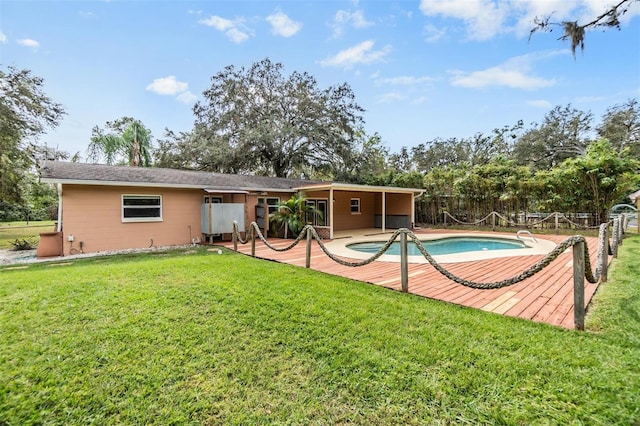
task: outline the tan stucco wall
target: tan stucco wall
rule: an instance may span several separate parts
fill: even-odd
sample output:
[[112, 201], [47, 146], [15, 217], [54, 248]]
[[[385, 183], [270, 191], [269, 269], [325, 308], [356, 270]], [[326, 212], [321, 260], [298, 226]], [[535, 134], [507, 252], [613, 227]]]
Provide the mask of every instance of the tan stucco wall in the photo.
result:
[[[82, 241], [84, 253], [109, 250], [150, 247], [152, 239], [155, 246], [160, 246], [190, 244], [191, 238], [200, 237], [200, 206], [203, 200], [203, 192], [199, 190], [191, 190], [156, 188], [139, 188], [71, 185], [63, 185], [62, 223], [64, 236], [64, 255], [70, 254], [72, 244], [68, 240], [69, 234], [74, 236], [73, 248], [79, 250]], [[121, 198], [123, 194], [162, 195], [163, 213], [163, 221], [157, 222], [123, 223], [121, 217]]]
[[[374, 193], [366, 192], [334, 191], [334, 196], [335, 202], [333, 203], [334, 211], [334, 231], [338, 231], [350, 229], [370, 228], [374, 227]], [[351, 198], [360, 198], [361, 213], [357, 214], [351, 213], [350, 208]]]
[[[411, 194], [387, 193], [385, 194], [386, 204], [386, 215], [406, 215], [410, 216], [412, 212], [411, 203]], [[376, 193], [374, 198], [375, 214], [382, 214], [382, 193]], [[412, 222], [413, 218], [411, 218]]]

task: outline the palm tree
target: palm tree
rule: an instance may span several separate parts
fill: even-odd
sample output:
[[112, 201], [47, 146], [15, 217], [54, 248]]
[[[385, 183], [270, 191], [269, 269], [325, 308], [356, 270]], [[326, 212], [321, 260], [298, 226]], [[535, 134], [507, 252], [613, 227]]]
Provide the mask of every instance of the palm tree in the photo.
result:
[[130, 118], [125, 118], [117, 122], [106, 124], [113, 132], [107, 133], [97, 126], [93, 128], [90, 145], [89, 143], [88, 154], [89, 158], [96, 162], [104, 156], [107, 164], [113, 164], [117, 161], [122, 161], [131, 166], [140, 166], [147, 167], [151, 166], [152, 137], [150, 130], [145, 127], [141, 121]]
[[285, 232], [284, 237], [287, 238], [289, 229], [294, 236], [299, 234], [304, 227], [308, 222], [310, 217], [317, 216], [322, 218], [322, 213], [312, 205], [307, 204], [307, 198], [303, 191], [293, 195], [289, 200], [279, 203], [276, 211], [270, 214], [269, 219], [278, 226], [285, 226]]

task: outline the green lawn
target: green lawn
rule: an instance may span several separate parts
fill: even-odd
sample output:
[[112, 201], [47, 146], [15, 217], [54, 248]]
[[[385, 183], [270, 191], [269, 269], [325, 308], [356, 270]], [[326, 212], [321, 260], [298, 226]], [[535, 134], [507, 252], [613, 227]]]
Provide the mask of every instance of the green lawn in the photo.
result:
[[451, 305], [286, 265], [257, 260], [227, 252], [221, 255], [203, 250], [123, 256], [34, 265], [21, 269], [0, 269], [0, 425], [51, 424], [369, 424], [500, 424], [511, 425], [548, 424], [640, 424], [640, 244], [640, 236], [634, 234], [624, 242], [608, 283], [603, 285], [587, 321], [590, 332], [576, 332]]
[[23, 239], [33, 243], [34, 248], [39, 240], [39, 233], [44, 232], [50, 232], [54, 230], [55, 221], [30, 221], [29, 223], [25, 222], [0, 222], [0, 249], [13, 249], [14, 247], [12, 243], [17, 239], [23, 240]]

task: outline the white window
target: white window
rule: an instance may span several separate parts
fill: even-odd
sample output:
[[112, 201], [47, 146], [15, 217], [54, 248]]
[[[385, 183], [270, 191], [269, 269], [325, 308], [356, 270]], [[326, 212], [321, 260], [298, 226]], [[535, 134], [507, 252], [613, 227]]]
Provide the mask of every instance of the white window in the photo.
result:
[[350, 203], [350, 210], [352, 214], [357, 214], [361, 213], [360, 200], [360, 198], [351, 198]]
[[141, 222], [162, 221], [162, 195], [122, 195], [122, 222]]

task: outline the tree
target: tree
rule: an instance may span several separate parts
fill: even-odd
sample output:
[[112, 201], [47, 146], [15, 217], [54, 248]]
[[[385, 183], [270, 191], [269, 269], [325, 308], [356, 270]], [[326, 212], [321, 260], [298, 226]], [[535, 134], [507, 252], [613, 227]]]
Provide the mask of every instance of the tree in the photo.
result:
[[344, 156], [338, 159], [336, 163], [332, 165], [332, 170], [327, 170], [327, 174], [323, 175], [311, 175], [311, 179], [325, 178], [348, 183], [363, 184], [368, 184], [375, 180], [376, 177], [384, 173], [387, 167], [387, 162], [388, 150], [384, 145], [379, 135], [375, 134], [372, 136], [366, 135], [363, 129], [359, 129], [354, 135], [354, 139], [350, 150], [346, 151]]
[[[283, 76], [283, 65], [265, 59], [246, 69], [229, 66], [212, 77], [211, 87], [203, 92], [204, 101], [197, 102], [193, 109], [196, 119], [195, 127], [198, 134], [206, 143], [205, 151], [210, 150], [231, 154], [237, 169], [286, 178], [296, 171], [305, 170], [312, 174], [314, 170], [330, 167], [349, 152], [357, 130], [361, 127], [363, 110], [355, 101], [355, 97], [351, 89], [346, 83], [321, 90], [313, 77], [306, 73], [294, 72], [287, 77]], [[201, 152], [202, 157], [211, 157], [205, 152]]]
[[547, 113], [541, 125], [536, 125], [531, 129], [525, 132], [514, 144], [512, 154], [517, 163], [521, 165], [530, 165], [536, 169], [546, 169], [554, 167], [566, 159], [575, 157], [584, 154], [590, 141], [588, 137], [591, 129], [593, 117], [591, 113], [577, 110], [569, 104], [565, 107], [557, 106]]
[[97, 162], [104, 158], [107, 164], [123, 163], [133, 166], [140, 166], [147, 167], [151, 166], [151, 152], [153, 148], [151, 131], [144, 126], [141, 121], [128, 117], [123, 117], [119, 119], [111, 122], [106, 122], [105, 129], [95, 126], [92, 130], [91, 141], [88, 148], [88, 158], [93, 161]]
[[629, 157], [628, 150], [618, 153], [605, 138], [591, 144], [583, 156], [567, 160], [557, 169], [561, 176], [557, 181], [565, 194], [581, 194], [584, 203], [583, 207], [590, 210], [599, 223], [607, 222], [610, 208], [638, 185], [638, 172], [640, 172], [640, 162]]
[[626, 103], [619, 105], [615, 105], [607, 109], [601, 125], [597, 127], [598, 136], [608, 139], [614, 149], [620, 152], [627, 147], [631, 156], [640, 160], [640, 105], [637, 99], [630, 99]]
[[44, 94], [43, 89], [44, 79], [32, 75], [30, 70], [19, 70], [13, 67], [9, 67], [6, 71], [0, 69], [0, 197], [4, 205], [20, 205], [24, 203], [28, 185], [28, 173], [33, 170], [36, 161], [31, 154], [34, 150], [38, 137], [48, 130], [56, 127], [65, 113], [63, 107]]
[[577, 47], [580, 46], [581, 50], [584, 50], [584, 40], [586, 30], [590, 30], [598, 28], [605, 28], [603, 29], [615, 28], [620, 29], [620, 24], [619, 17], [627, 13], [632, 4], [640, 0], [621, 0], [616, 4], [608, 7], [605, 12], [595, 18], [591, 21], [580, 25], [577, 21], [569, 21], [555, 22], [551, 21], [552, 15], [534, 18], [534, 28], [531, 29], [529, 39], [536, 31], [552, 32], [554, 27], [561, 27], [563, 31], [563, 35], [558, 38], [563, 41], [570, 40], [572, 53], [575, 59], [575, 52]]
[[313, 205], [307, 204], [307, 196], [302, 192], [293, 194], [291, 198], [286, 201], [279, 203], [276, 211], [270, 214], [269, 220], [277, 226], [285, 226], [284, 237], [287, 238], [289, 229], [293, 236], [298, 236], [304, 227], [309, 222], [313, 222], [309, 219], [315, 215], [322, 217], [322, 213], [316, 209]]

